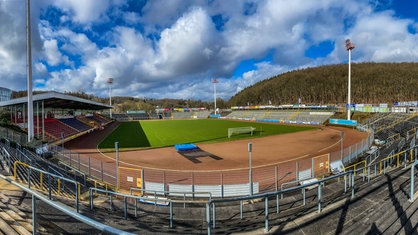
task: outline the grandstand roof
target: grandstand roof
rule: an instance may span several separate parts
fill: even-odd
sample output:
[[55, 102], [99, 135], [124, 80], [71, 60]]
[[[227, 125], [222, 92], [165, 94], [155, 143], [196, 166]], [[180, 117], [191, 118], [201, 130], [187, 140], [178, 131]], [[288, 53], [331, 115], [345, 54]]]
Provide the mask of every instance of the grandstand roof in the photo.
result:
[[[113, 107], [111, 106], [89, 100], [59, 93], [55, 92], [50, 92], [34, 95], [33, 96], [33, 101], [43, 101], [45, 108], [75, 109], [92, 110], [98, 110], [109, 109]], [[27, 103], [28, 97], [22, 97], [20, 98], [14, 99], [6, 101], [0, 102], [0, 107], [3, 107], [19, 105]]]

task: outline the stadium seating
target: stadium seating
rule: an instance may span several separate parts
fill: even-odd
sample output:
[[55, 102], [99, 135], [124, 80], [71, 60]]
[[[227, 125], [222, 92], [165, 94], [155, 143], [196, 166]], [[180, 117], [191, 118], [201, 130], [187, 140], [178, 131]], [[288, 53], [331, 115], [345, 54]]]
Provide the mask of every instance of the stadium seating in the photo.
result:
[[193, 113], [188, 111], [186, 112], [172, 112], [172, 118], [175, 119], [188, 119], [192, 118]]
[[47, 118], [46, 120], [45, 118], [44, 124], [45, 132], [50, 135], [57, 139], [64, 138], [71, 136], [79, 132], [75, 129], [61, 122], [57, 119], [51, 118]]
[[101, 124], [105, 124], [109, 122], [110, 122], [110, 120], [102, 116], [95, 114], [93, 115], [85, 116], [89, 119], [93, 121], [95, 121]]
[[62, 118], [64, 119], [59, 119], [60, 122], [62, 122], [67, 125], [81, 132], [85, 131], [92, 128], [88, 125], [80, 121], [75, 118]]
[[129, 116], [124, 113], [115, 113], [113, 114], [112, 115], [112, 116], [115, 120], [120, 121], [127, 121], [129, 120]]
[[301, 111], [297, 110], [293, 111], [271, 110], [236, 110], [227, 115], [226, 118], [242, 120], [250, 120], [278, 122], [287, 123], [310, 124], [316, 124], [318, 125], [322, 124], [331, 117], [335, 113], [331, 112], [326, 112], [316, 111], [312, 112], [308, 111]]
[[150, 119], [149, 115], [146, 113], [135, 113], [129, 114], [129, 113], [125, 115], [130, 119], [128, 120], [146, 120]]

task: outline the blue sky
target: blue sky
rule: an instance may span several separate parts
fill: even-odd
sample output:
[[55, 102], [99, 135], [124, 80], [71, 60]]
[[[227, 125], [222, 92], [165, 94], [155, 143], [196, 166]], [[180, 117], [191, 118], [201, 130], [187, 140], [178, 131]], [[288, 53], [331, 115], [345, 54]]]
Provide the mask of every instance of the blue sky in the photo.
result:
[[[257, 82], [291, 70], [330, 64], [348, 63], [344, 42], [348, 37], [356, 46], [352, 54], [353, 62], [418, 62], [418, 14], [413, 10], [418, 9], [417, 1], [411, 0], [317, 0], [313, 1], [301, 0], [143, 0], [32, 0], [32, 24], [33, 86], [35, 90], [64, 91], [78, 91], [103, 97], [108, 96], [108, 78], [113, 77], [112, 95], [154, 98], [173, 98], [213, 100], [212, 78], [218, 78], [217, 96], [226, 100], [241, 90]], [[16, 90], [26, 90], [25, 0], [0, 0], [0, 86]]]

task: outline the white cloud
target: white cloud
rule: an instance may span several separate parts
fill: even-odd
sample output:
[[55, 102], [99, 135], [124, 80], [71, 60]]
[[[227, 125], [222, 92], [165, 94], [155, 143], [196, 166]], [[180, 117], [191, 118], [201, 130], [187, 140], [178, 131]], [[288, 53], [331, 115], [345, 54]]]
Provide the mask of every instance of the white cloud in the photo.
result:
[[98, 20], [105, 14], [106, 10], [110, 7], [111, 3], [110, 0], [88, 0], [84, 1], [76, 0], [56, 0], [51, 2], [57, 7], [68, 13], [73, 18], [64, 18], [67, 20], [71, 19], [74, 23], [75, 22], [82, 24], [89, 24]]
[[[344, 40], [349, 37], [358, 46], [353, 52], [353, 61], [418, 61], [417, 37], [418, 23], [412, 19], [401, 19], [391, 10], [385, 10], [379, 5], [379, 12], [370, 1], [354, 0], [348, 3], [338, 0], [320, 0], [316, 1], [296, 0], [262, 0], [258, 1], [242, 0], [197, 0], [159, 0], [147, 1], [145, 6], [127, 10], [129, 4], [124, 0], [92, 0], [88, 1], [68, 0], [39, 0], [39, 4], [33, 4], [34, 20], [33, 50], [35, 83], [39, 88], [60, 91], [81, 91], [107, 97], [107, 78], [114, 77], [113, 91], [114, 95], [127, 95], [141, 97], [156, 97], [191, 98], [211, 100], [213, 96], [213, 86], [210, 81], [214, 77], [222, 78], [217, 89], [218, 96], [226, 99], [243, 89], [259, 81], [289, 70], [325, 64], [346, 62], [347, 54], [344, 48]], [[25, 57], [25, 28], [24, 9], [13, 1], [0, 2], [0, 85], [18, 90], [25, 89], [26, 64]], [[330, 53], [319, 58], [308, 58], [305, 54], [307, 49], [326, 41], [336, 44]], [[257, 60], [256, 68], [239, 75], [233, 73], [242, 60]], [[49, 21], [45, 16], [40, 20], [38, 16], [51, 6], [57, 8], [61, 18]], [[223, 24], [217, 26], [212, 20], [215, 15]], [[96, 31], [105, 26], [107, 31]], [[268, 56], [269, 61], [260, 61]], [[48, 71], [51, 65], [55, 71]]]
[[217, 50], [215, 40], [217, 33], [210, 18], [204, 10], [200, 8], [196, 8], [183, 16], [171, 27], [164, 30], [161, 34], [161, 40], [159, 41], [158, 56], [156, 64], [159, 69], [172, 71], [171, 76], [187, 73], [194, 73], [205, 70], [213, 58], [213, 54]]
[[44, 41], [44, 44], [45, 56], [48, 64], [52, 66], [56, 66], [62, 62], [63, 62], [64, 59], [61, 53], [58, 48], [56, 40], [46, 40], [48, 41]]
[[392, 17], [393, 12], [389, 11], [384, 13], [370, 15], [359, 18], [357, 23], [350, 33], [353, 35], [353, 39], [358, 45], [356, 49], [360, 51], [361, 56], [360, 60], [367, 61], [385, 62], [400, 61], [416, 61], [418, 58], [418, 44], [417, 46], [418, 35], [409, 34], [408, 26], [412, 24], [411, 20], [399, 19]]

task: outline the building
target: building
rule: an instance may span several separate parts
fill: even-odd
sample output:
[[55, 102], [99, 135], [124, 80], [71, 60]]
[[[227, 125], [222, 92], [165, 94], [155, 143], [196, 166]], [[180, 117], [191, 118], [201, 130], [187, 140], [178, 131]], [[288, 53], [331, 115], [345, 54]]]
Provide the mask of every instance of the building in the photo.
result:
[[6, 88], [0, 87], [0, 102], [5, 101], [7, 101], [11, 99], [12, 92], [11, 90]]

